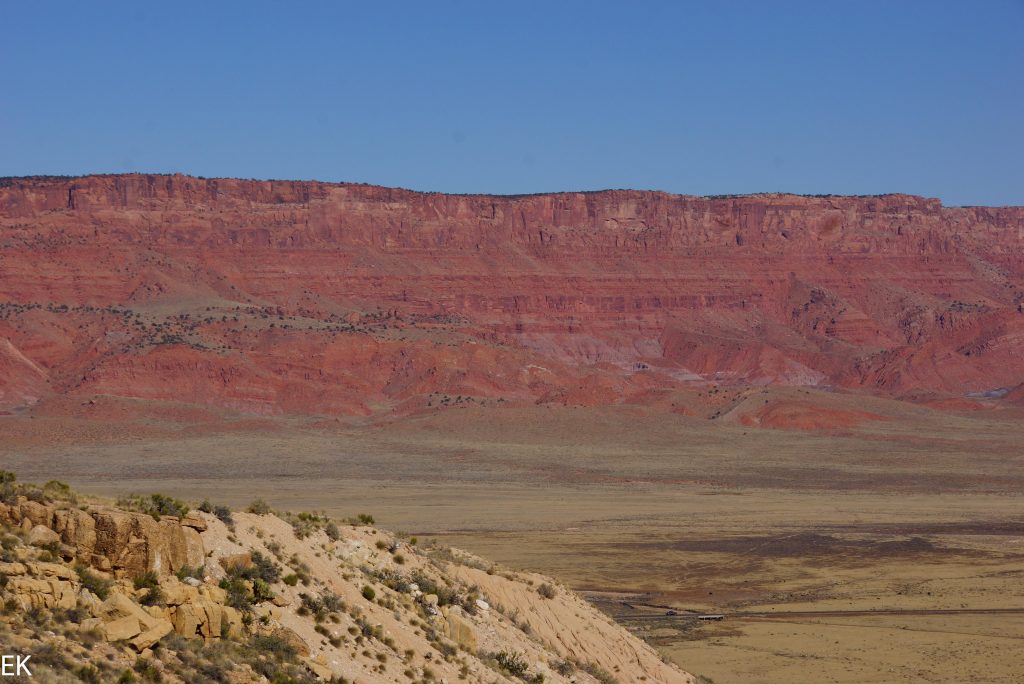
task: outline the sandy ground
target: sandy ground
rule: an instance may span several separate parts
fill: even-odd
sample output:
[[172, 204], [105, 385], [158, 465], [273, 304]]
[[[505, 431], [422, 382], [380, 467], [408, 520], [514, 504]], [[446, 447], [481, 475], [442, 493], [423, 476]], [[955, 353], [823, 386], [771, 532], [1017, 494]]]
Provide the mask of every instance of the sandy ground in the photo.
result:
[[[631, 409], [452, 410], [390, 424], [365, 425], [287, 420], [244, 421], [235, 430], [155, 421], [104, 426], [53, 417], [0, 417], [0, 463], [29, 481], [59, 477], [86, 491], [108, 495], [154, 491], [242, 506], [258, 496], [285, 510], [317, 509], [344, 516], [370, 511], [384, 527], [437, 538], [508, 565], [542, 571], [593, 595], [598, 604], [687, 669], [717, 682], [1017, 682], [1024, 671], [1024, 614], [987, 612], [995, 608], [1024, 608], [1024, 423], [1018, 416], [992, 412], [950, 414], [894, 402], [856, 398], [848, 401], [885, 418], [833, 433], [762, 429]], [[628, 609], [607, 592], [626, 592], [634, 603], [727, 614], [722, 622], [696, 625], [694, 619], [649, 619], [669, 608]], [[926, 609], [970, 613], [908, 614], [899, 611]], [[829, 616], [780, 614], [825, 610]], [[772, 618], [740, 614], [775, 611]]]

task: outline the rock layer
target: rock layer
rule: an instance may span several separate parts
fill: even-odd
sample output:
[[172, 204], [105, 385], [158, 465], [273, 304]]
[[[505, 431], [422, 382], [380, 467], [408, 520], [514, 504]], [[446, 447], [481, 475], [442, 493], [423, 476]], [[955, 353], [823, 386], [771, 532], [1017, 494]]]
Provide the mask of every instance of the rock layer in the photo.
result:
[[473, 402], [548, 402], [595, 404], [643, 400], [654, 392], [707, 383], [817, 385], [847, 387], [899, 397], [958, 395], [1020, 385], [1024, 366], [1024, 208], [946, 208], [937, 200], [910, 196], [820, 197], [773, 195], [703, 198], [631, 190], [507, 197], [443, 195], [361, 185], [129, 175], [55, 179], [7, 179], [0, 191], [0, 409], [16, 410], [51, 397], [109, 395], [210, 404], [255, 413], [365, 414]]

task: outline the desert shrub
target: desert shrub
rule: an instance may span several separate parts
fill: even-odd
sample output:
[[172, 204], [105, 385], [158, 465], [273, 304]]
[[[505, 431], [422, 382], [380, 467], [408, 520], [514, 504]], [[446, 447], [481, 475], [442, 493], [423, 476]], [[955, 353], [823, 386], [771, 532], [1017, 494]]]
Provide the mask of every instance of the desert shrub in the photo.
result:
[[500, 668], [511, 675], [522, 678], [526, 675], [528, 668], [528, 664], [522, 655], [515, 653], [506, 651], [502, 651], [495, 654], [494, 658]]
[[299, 580], [299, 575], [294, 573], [286, 575], [281, 580], [287, 585], [293, 587], [297, 585]]
[[361, 594], [366, 600], [373, 601], [376, 596], [376, 592], [371, 586], [365, 585], [362, 589]]
[[609, 672], [599, 665], [591, 663], [584, 663], [579, 667], [581, 669], [589, 674], [603, 684], [618, 684], [618, 680]]
[[375, 520], [373, 516], [365, 513], [359, 513], [354, 520], [354, 523], [367, 526], [375, 524]]
[[552, 599], [556, 596], [556, 592], [555, 588], [551, 585], [547, 583], [542, 583], [537, 589], [537, 593], [541, 596], [546, 599]]
[[219, 584], [220, 588], [226, 591], [227, 595], [227, 604], [236, 609], [245, 612], [251, 611], [253, 607], [253, 597], [243, 579], [237, 576], [230, 576], [222, 579]]
[[77, 669], [76, 674], [80, 681], [84, 682], [87, 684], [101, 684], [102, 682], [100, 671], [95, 667], [90, 665], [86, 665]]
[[156, 492], [148, 497], [134, 495], [118, 500], [118, 506], [124, 508], [149, 514], [158, 521], [163, 516], [184, 517], [190, 509], [187, 504], [177, 499]]
[[260, 579], [268, 583], [273, 583], [279, 580], [281, 575], [281, 568], [274, 561], [257, 551], [251, 552], [252, 564], [250, 569], [252, 572], [250, 579]]
[[230, 527], [234, 527], [234, 522], [231, 511], [228, 507], [221, 505], [213, 505], [208, 500], [204, 500], [199, 506], [199, 510], [213, 515], [226, 525]]
[[66, 501], [74, 503], [77, 502], [77, 497], [71, 489], [69, 485], [57, 480], [51, 480], [42, 485], [42, 492], [48, 499]]
[[16, 477], [14, 473], [6, 470], [0, 470], [0, 501], [9, 504], [13, 504], [18, 493], [18, 488], [16, 485]]
[[75, 570], [83, 588], [87, 589], [103, 601], [108, 597], [113, 581], [102, 577], [83, 565], [76, 565]]
[[183, 580], [188, 577], [200, 579], [205, 575], [205, 566], [199, 566], [194, 568], [189, 566], [182, 566], [175, 574], [179, 580]]
[[150, 589], [159, 585], [159, 578], [156, 572], [151, 570], [133, 579], [133, 585], [136, 590], [143, 589]]
[[302, 512], [296, 515], [287, 516], [293, 528], [293, 531], [297, 539], [305, 539], [319, 529], [326, 522], [326, 518], [320, 516], [314, 513]]
[[442, 606], [462, 603], [459, 594], [456, 590], [440, 584], [428, 576], [418, 571], [412, 574], [411, 580], [418, 585], [423, 594], [435, 594], [438, 598], [438, 605]]
[[258, 498], [251, 502], [247, 509], [247, 512], [259, 515], [266, 515], [271, 513], [271, 509], [269, 505], [265, 500]]
[[253, 599], [257, 603], [273, 599], [274, 598], [274, 594], [267, 582], [258, 577], [253, 580]]
[[147, 590], [146, 594], [140, 599], [140, 603], [145, 606], [154, 606], [163, 604], [163, 594], [159, 584], [159, 579], [156, 571], [149, 571], [133, 580], [134, 587], [138, 590], [143, 589]]
[[567, 677], [571, 676], [576, 672], [576, 668], [575, 664], [568, 660], [559, 660], [552, 665], [553, 670], [560, 675]]
[[286, 641], [281, 638], [274, 635], [254, 635], [250, 641], [250, 646], [255, 650], [273, 656], [277, 661], [290, 660], [296, 657], [296, 652], [294, 647]]

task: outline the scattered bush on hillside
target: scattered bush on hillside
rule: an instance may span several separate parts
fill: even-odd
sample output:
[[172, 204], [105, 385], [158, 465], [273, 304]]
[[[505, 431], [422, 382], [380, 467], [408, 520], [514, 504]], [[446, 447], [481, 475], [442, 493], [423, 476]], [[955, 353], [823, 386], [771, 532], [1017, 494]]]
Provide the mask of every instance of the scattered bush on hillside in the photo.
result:
[[265, 500], [259, 498], [251, 502], [247, 509], [248, 513], [260, 515], [266, 515], [271, 513], [271, 509], [269, 505]]
[[603, 684], [618, 684], [618, 679], [601, 666], [593, 663], [580, 663], [580, 669], [589, 674]]
[[139, 602], [145, 606], [155, 606], [163, 604], [163, 594], [159, 582], [159, 577], [155, 571], [149, 571], [144, 574], [134, 579], [133, 584], [136, 590], [146, 590], [146, 594], [143, 595]]
[[206, 513], [212, 514], [230, 528], [234, 528], [234, 522], [231, 511], [228, 507], [221, 505], [212, 505], [208, 500], [204, 500], [199, 506], [199, 510]]
[[553, 599], [556, 595], [556, 590], [551, 584], [547, 583], [543, 583], [536, 589], [539, 595], [546, 599]]
[[515, 677], [524, 678], [528, 670], [528, 664], [523, 656], [514, 652], [502, 651], [495, 654], [493, 657], [500, 669]]
[[103, 601], [108, 597], [110, 589], [113, 584], [112, 580], [100, 576], [83, 565], [76, 565], [75, 570], [83, 588], [87, 589]]
[[190, 509], [188, 505], [177, 499], [159, 493], [155, 493], [147, 497], [136, 495], [132, 495], [118, 500], [117, 507], [149, 514], [156, 520], [160, 520], [162, 516], [184, 517]]
[[423, 594], [435, 594], [438, 598], [438, 605], [442, 606], [462, 603], [458, 592], [455, 588], [450, 588], [437, 582], [432, 578], [419, 571], [415, 571], [411, 577], [412, 581], [418, 585]]
[[205, 576], [205, 566], [203, 565], [194, 568], [186, 565], [181, 567], [175, 574], [178, 579], [182, 581], [189, 577], [201, 579]]

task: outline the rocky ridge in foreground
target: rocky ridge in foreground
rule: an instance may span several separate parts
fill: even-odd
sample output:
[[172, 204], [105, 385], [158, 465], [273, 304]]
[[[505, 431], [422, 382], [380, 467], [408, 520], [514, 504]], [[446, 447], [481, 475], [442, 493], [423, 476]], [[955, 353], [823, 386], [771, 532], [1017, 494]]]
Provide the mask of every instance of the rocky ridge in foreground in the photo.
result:
[[527, 572], [510, 572], [452, 548], [426, 547], [374, 527], [368, 515], [343, 523], [314, 514], [274, 515], [257, 502], [247, 513], [204, 504], [196, 512], [177, 500], [157, 495], [127, 499], [115, 505], [80, 500], [59, 482], [39, 487], [17, 484], [10, 473], [1, 473], [0, 640], [8, 650], [30, 656], [35, 682], [313, 682], [693, 682], [694, 678], [662, 660], [655, 651], [577, 596], [548, 578]]

